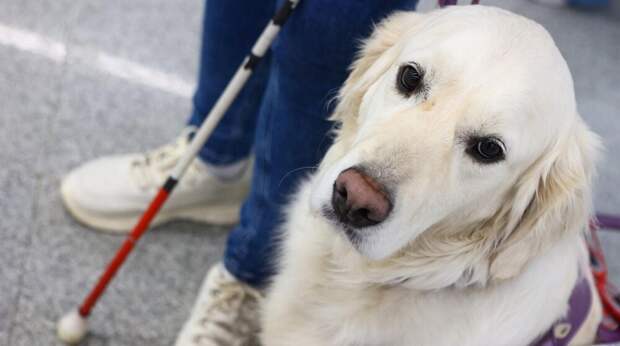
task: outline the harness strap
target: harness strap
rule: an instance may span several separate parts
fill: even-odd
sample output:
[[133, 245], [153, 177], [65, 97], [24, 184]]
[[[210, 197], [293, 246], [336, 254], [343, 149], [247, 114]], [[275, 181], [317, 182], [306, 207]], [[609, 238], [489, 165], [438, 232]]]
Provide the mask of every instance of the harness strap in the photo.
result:
[[561, 346], [568, 345], [584, 323], [589, 313], [592, 303], [592, 293], [586, 276], [580, 274], [577, 282], [573, 290], [569, 299], [569, 308], [566, 316], [560, 319], [553, 324], [549, 331], [536, 341], [529, 346]]
[[[604, 255], [597, 233], [599, 225], [607, 228], [614, 229], [620, 228], [620, 220], [616, 217], [603, 217], [599, 215], [598, 222], [593, 221], [590, 226], [590, 232], [587, 242], [591, 264], [591, 268], [597, 293], [603, 306], [603, 319], [597, 331], [596, 340], [597, 345], [610, 345], [620, 343], [620, 291], [613, 286], [608, 280], [607, 267]], [[587, 317], [592, 301], [592, 291], [585, 275], [581, 275], [569, 298], [569, 309], [567, 315], [555, 323], [547, 333], [530, 345], [535, 346], [559, 346], [568, 345]]]
[[597, 336], [596, 341], [597, 345], [613, 344], [616, 345], [620, 340], [620, 328], [617, 322], [607, 316], [605, 316], [597, 332]]

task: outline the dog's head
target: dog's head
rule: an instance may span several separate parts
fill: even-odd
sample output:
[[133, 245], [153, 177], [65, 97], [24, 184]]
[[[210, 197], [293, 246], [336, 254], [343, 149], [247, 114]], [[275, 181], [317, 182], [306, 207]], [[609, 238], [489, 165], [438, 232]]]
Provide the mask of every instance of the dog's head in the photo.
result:
[[586, 127], [577, 112], [571, 75], [565, 62], [549, 34], [538, 24], [503, 10], [481, 6], [468, 6], [439, 10], [428, 14], [398, 13], [385, 20], [365, 43], [348, 79], [341, 89], [333, 118], [339, 125], [335, 143], [326, 156], [312, 187], [311, 204], [313, 211], [328, 219], [356, 250], [371, 261], [380, 262], [405, 256], [429, 261], [450, 259], [455, 272], [437, 282], [438, 286], [464, 280], [468, 283], [512, 276], [533, 256], [568, 232], [577, 232], [586, 226], [590, 212], [590, 182], [599, 140]]

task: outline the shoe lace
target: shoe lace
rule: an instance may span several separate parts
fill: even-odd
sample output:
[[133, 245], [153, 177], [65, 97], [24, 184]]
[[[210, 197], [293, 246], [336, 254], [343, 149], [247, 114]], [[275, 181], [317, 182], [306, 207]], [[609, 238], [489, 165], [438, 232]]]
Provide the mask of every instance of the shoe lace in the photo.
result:
[[259, 330], [258, 319], [259, 303], [262, 298], [260, 292], [235, 280], [226, 279], [221, 273], [215, 288], [209, 291], [210, 300], [201, 307], [206, 314], [198, 322], [202, 331], [194, 335], [193, 342], [198, 346], [204, 345], [231, 346], [251, 346], [258, 345], [257, 338]]
[[[186, 150], [196, 129], [195, 127], [188, 127], [183, 130], [181, 134], [174, 142], [145, 153], [131, 162], [131, 174], [138, 186], [144, 190], [158, 187], [167, 177], [172, 169]], [[192, 177], [198, 168], [193, 162], [189, 167], [184, 180], [191, 184], [193, 181]]]

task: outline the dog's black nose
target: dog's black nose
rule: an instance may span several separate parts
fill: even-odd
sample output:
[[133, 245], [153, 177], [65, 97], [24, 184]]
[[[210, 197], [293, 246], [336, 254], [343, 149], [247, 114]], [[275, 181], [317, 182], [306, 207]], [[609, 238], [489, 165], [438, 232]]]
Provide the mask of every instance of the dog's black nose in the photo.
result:
[[387, 218], [391, 210], [391, 204], [383, 186], [374, 179], [355, 168], [350, 168], [340, 173], [334, 184], [332, 196], [332, 206], [336, 215], [340, 221], [355, 228], [360, 228], [379, 224]]

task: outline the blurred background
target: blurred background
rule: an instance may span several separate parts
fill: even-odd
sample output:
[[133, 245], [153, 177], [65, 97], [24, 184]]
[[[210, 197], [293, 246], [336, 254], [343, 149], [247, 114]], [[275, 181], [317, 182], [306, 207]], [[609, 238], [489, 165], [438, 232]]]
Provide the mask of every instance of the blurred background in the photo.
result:
[[[58, 317], [81, 301], [124, 238], [90, 231], [73, 221], [62, 207], [58, 190], [60, 178], [79, 163], [105, 154], [141, 151], [166, 143], [179, 133], [189, 112], [197, 65], [203, 1], [194, 0], [53, 0], [0, 0], [0, 221], [0, 345], [56, 345], [55, 326]], [[84, 345], [170, 345], [188, 313], [205, 272], [222, 254], [227, 229], [177, 222], [154, 229], [145, 236], [99, 304], [90, 320], [92, 332]], [[573, 72], [580, 112], [593, 129], [602, 136], [607, 148], [596, 183], [596, 206], [598, 211], [620, 214], [620, 57], [620, 0], [612, 0], [607, 8], [576, 9], [559, 5], [562, 1], [482, 0], [482, 4], [504, 7], [540, 22], [551, 32]], [[619, 234], [605, 236], [604, 241], [613, 278], [620, 282], [620, 238]], [[435, 1], [423, 0], [420, 9], [433, 8]]]

